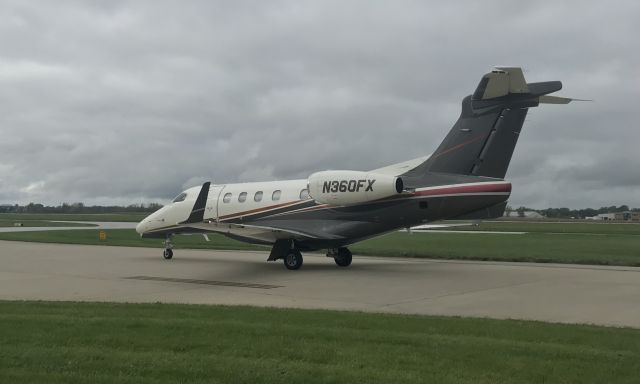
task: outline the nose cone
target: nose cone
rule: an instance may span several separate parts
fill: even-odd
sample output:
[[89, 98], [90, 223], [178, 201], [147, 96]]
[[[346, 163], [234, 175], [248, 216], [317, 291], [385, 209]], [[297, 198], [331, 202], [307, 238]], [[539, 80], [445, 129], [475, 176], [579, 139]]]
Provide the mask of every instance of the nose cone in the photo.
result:
[[140, 222], [136, 227], [136, 232], [141, 235], [143, 235], [146, 230], [147, 230], [148, 224], [147, 225], [148, 221], [146, 218]]

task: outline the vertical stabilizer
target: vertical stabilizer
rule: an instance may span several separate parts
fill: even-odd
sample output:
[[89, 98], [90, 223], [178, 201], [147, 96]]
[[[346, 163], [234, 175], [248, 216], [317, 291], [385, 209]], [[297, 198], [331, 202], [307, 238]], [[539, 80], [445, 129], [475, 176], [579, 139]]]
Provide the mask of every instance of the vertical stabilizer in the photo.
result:
[[562, 89], [562, 82], [556, 81], [533, 83], [526, 83], [521, 68], [515, 67], [500, 67], [484, 75], [473, 94], [463, 98], [461, 115], [444, 140], [430, 158], [406, 174], [408, 176], [419, 176], [427, 172], [432, 172], [482, 176], [496, 178], [504, 178], [529, 108], [537, 106], [541, 103], [566, 103], [573, 99], [544, 96]]

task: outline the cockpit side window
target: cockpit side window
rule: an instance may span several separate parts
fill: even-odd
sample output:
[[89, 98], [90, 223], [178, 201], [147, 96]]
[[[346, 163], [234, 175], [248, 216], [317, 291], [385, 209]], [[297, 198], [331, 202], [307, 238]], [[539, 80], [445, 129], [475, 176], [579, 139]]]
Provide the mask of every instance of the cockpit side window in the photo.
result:
[[181, 193], [173, 199], [172, 203], [180, 202], [184, 201], [186, 199], [187, 195], [184, 191], [183, 193]]

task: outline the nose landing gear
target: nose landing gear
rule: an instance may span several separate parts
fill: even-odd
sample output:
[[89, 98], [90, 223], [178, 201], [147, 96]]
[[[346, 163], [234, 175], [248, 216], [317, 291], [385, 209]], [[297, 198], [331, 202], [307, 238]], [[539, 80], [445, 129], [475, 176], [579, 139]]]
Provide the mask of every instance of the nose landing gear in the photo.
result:
[[165, 239], [164, 244], [165, 248], [163, 254], [164, 259], [168, 260], [172, 259], [173, 255], [173, 250], [172, 252], [173, 244], [171, 240], [171, 235], [167, 235]]

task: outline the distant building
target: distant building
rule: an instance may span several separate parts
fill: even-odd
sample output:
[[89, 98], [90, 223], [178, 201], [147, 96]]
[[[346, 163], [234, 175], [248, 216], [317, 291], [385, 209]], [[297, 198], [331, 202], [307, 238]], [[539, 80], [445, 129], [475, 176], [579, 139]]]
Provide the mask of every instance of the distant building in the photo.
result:
[[615, 220], [615, 213], [603, 213], [595, 216], [589, 217], [586, 218], [589, 220]]
[[503, 215], [503, 217], [519, 218], [518, 217], [522, 218], [541, 219], [545, 217], [539, 213], [535, 211], [530, 211], [518, 212], [517, 210], [514, 210], [510, 211], [506, 211]]
[[592, 220], [605, 220], [628, 221], [633, 221], [637, 222], [640, 221], [640, 212], [630, 211], [624, 211], [626, 212], [608, 213], [599, 214], [592, 217], [588, 217], [585, 219]]
[[629, 211], [625, 211], [625, 212], [616, 213], [615, 216], [615, 220], [630, 221], [640, 221], [640, 212]]

